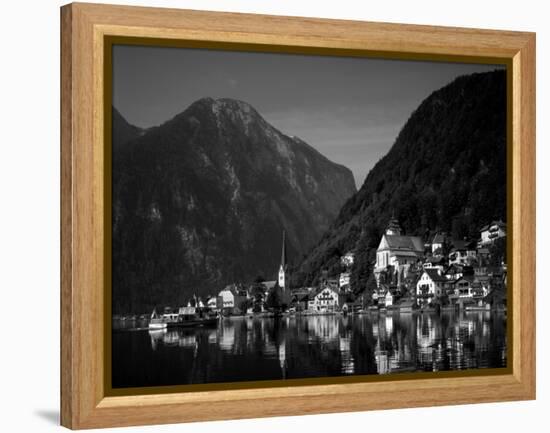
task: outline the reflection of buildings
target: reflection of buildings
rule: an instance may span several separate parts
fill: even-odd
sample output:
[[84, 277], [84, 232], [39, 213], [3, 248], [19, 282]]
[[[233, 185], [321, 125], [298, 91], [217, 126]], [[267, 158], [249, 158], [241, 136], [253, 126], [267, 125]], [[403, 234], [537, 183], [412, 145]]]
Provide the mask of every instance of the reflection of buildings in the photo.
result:
[[190, 348], [194, 350], [195, 354], [198, 347], [197, 334], [193, 331], [171, 330], [161, 329], [163, 330], [149, 330], [149, 335], [151, 339], [151, 346], [153, 351], [157, 350], [159, 344], [168, 347]]
[[244, 381], [249, 374], [257, 378], [264, 374], [281, 378], [314, 377], [337, 374], [382, 374], [402, 372], [454, 370], [467, 368], [500, 367], [506, 364], [505, 317], [483, 312], [461, 314], [383, 314], [374, 317], [365, 315], [336, 316], [286, 317], [279, 320], [254, 318], [250, 319], [223, 320], [217, 329], [185, 330], [162, 330], [143, 333], [147, 347], [149, 335], [152, 348], [164, 363], [170, 351], [174, 359], [182, 360], [181, 367], [193, 372], [195, 380], [242, 376]]
[[355, 371], [355, 364], [353, 356], [351, 350], [351, 337], [347, 335], [339, 338], [339, 347], [342, 365], [341, 369], [343, 373], [348, 374], [353, 374]]
[[413, 316], [407, 314], [399, 315], [393, 315], [389, 314], [380, 318], [373, 322], [373, 336], [376, 340], [374, 351], [378, 374], [383, 374], [401, 371], [407, 371], [412, 368], [414, 361], [414, 346], [412, 348], [414, 332], [412, 332], [413, 324]]
[[308, 328], [310, 332], [310, 341], [312, 338], [319, 340], [324, 343], [329, 343], [334, 342], [339, 338], [338, 331], [338, 320], [340, 319], [335, 316], [313, 316], [309, 318]]
[[286, 338], [283, 337], [278, 346], [278, 350], [277, 353], [282, 374], [282, 379], [286, 379], [287, 368], [286, 349]]
[[222, 351], [226, 351], [230, 352], [233, 350], [235, 343], [235, 327], [233, 323], [223, 322], [222, 326], [220, 327], [219, 332], [218, 344]]

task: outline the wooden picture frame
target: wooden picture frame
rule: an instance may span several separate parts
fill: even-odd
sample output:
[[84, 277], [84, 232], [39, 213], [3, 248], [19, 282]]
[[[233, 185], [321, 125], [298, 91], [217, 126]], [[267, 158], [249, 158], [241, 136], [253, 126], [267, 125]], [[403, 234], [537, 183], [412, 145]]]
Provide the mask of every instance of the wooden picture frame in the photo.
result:
[[[61, 7], [61, 409], [61, 425], [75, 429], [305, 414], [533, 399], [535, 395], [535, 37], [532, 33], [256, 15], [74, 3]], [[509, 306], [511, 365], [503, 374], [448, 375], [397, 378], [393, 376], [367, 381], [322, 382], [297, 386], [257, 386], [240, 389], [203, 389], [191, 392], [163, 393], [140, 395], [106, 395], [105, 284], [108, 255], [105, 251], [106, 204], [109, 194], [106, 183], [104, 139], [106, 135], [104, 90], [105, 42], [107, 37], [135, 37], [187, 42], [187, 46], [237, 46], [259, 51], [268, 47], [273, 51], [381, 57], [407, 59], [481, 61], [494, 60], [508, 65], [509, 111], [509, 199], [510, 228], [509, 245], [513, 250], [509, 275], [512, 302]]]

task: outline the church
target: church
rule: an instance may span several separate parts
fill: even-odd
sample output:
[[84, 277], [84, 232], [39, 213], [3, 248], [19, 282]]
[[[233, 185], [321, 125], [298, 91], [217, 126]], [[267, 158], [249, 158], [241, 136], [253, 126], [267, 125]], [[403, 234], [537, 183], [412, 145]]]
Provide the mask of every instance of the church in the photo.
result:
[[424, 245], [420, 237], [403, 235], [398, 220], [392, 217], [382, 237], [376, 253], [376, 261], [374, 270], [377, 286], [380, 287], [381, 274], [391, 267], [397, 272], [398, 278], [402, 275], [406, 277], [410, 266], [416, 264], [418, 260], [422, 259], [424, 255]]

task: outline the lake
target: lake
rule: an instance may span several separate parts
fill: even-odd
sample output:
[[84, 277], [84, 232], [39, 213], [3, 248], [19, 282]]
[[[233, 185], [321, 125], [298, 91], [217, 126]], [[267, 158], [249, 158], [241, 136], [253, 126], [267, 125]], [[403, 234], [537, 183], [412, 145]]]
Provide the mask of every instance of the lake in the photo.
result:
[[112, 348], [112, 362], [113, 388], [230, 382], [354, 375], [372, 375], [404, 372], [457, 370], [506, 367], [506, 313], [487, 312], [415, 314], [304, 316], [283, 317], [278, 319], [234, 317], [221, 320], [215, 328], [173, 329], [149, 332], [145, 322], [113, 323]]

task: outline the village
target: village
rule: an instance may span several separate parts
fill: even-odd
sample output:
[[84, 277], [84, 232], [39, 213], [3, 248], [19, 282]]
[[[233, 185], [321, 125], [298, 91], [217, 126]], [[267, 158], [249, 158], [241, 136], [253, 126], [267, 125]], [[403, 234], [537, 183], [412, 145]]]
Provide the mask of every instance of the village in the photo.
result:
[[352, 290], [350, 283], [355, 257], [353, 250], [340, 257], [341, 273], [329, 276], [327, 271], [320, 271], [320, 283], [315, 287], [290, 288], [286, 253], [285, 236], [283, 231], [281, 259], [277, 281], [258, 280], [251, 284], [234, 283], [223, 288], [218, 294], [201, 299], [195, 296], [180, 310], [165, 309], [164, 315], [196, 315], [200, 310], [223, 317], [240, 316], [274, 317], [284, 315], [370, 314], [399, 312], [408, 313], [420, 312], [506, 310], [507, 266], [505, 262], [506, 222], [494, 221], [480, 228], [478, 240], [456, 240], [444, 233], [436, 233], [430, 243], [424, 243], [420, 237], [403, 234], [397, 219], [391, 218], [380, 241], [372, 267], [373, 287], [356, 291]]

